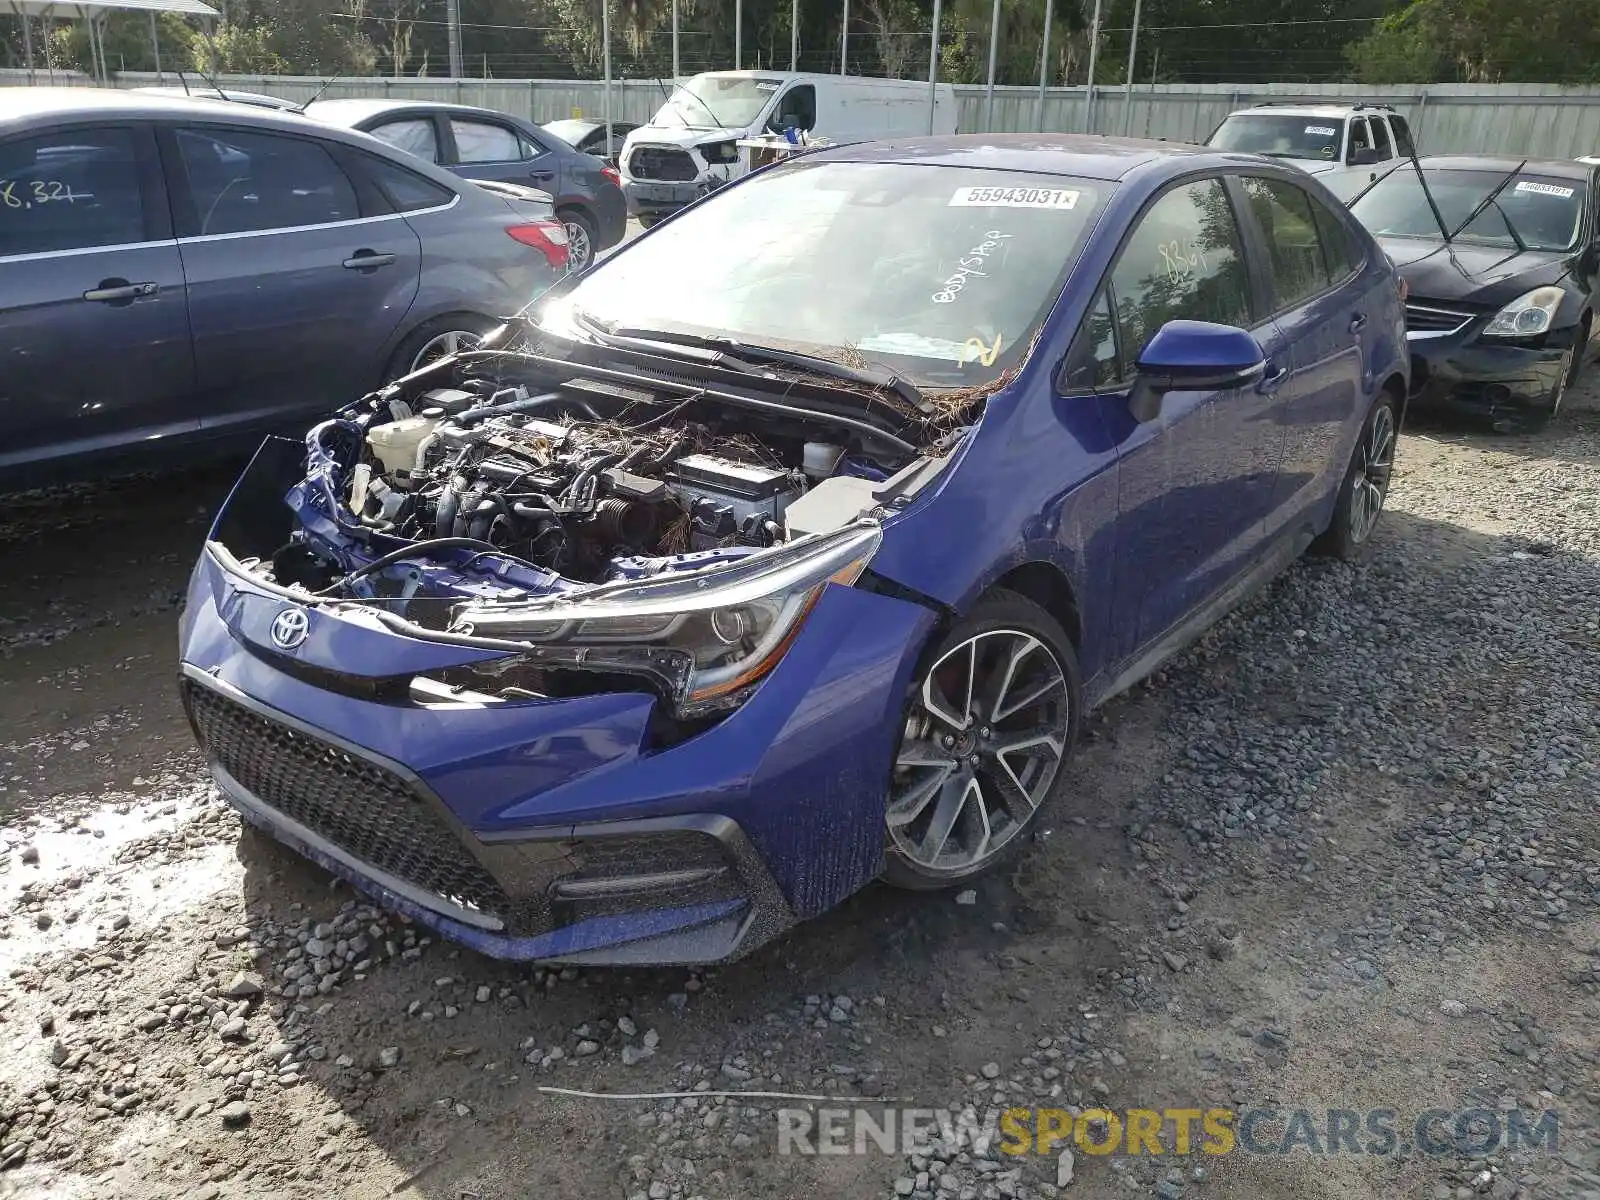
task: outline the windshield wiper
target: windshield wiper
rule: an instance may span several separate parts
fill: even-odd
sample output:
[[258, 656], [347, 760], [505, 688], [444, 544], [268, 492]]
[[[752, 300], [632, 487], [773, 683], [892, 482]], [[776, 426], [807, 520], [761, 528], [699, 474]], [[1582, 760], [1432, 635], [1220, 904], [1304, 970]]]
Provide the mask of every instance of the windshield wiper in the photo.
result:
[[1527, 165], [1527, 160], [1523, 160], [1518, 166], [1505, 176], [1497, 186], [1485, 196], [1462, 223], [1445, 238], [1447, 242], [1458, 236], [1497, 200], [1499, 196], [1512, 181]]
[[727, 128], [707, 102], [681, 84], [676, 84], [674, 93], [681, 93], [695, 100], [711, 117], [717, 127], [723, 129]]
[[891, 371], [854, 368], [825, 357], [744, 342], [730, 337], [705, 336], [630, 326], [603, 326], [588, 314], [575, 311], [574, 316], [602, 341], [618, 347], [656, 348], [671, 347], [709, 352], [695, 357], [702, 361], [747, 372], [758, 369], [761, 364], [778, 364], [794, 367], [816, 375], [892, 392], [921, 413], [933, 411], [922, 393], [911, 383]]
[[1498, 201], [1494, 201], [1492, 205], [1502, 219], [1519, 252], [1524, 252], [1528, 250], [1528, 246], [1515, 227], [1508, 215]]

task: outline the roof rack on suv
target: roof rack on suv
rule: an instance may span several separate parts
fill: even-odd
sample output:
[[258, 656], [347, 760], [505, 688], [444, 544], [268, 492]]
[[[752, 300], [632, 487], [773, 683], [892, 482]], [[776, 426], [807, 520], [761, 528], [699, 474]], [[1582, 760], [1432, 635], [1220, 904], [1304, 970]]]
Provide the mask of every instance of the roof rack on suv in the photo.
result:
[[1388, 103], [1368, 102], [1358, 102], [1347, 104], [1335, 99], [1328, 100], [1278, 100], [1254, 102], [1247, 107], [1256, 108], [1285, 107], [1331, 107], [1338, 108], [1347, 107], [1353, 110], [1381, 110], [1394, 111], [1394, 106]]

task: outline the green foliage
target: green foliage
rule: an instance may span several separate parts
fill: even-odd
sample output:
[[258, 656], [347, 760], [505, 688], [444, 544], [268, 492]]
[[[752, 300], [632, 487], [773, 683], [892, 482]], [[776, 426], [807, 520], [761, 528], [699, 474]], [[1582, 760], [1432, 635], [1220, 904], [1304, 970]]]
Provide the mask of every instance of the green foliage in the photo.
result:
[[1414, 0], [1406, 8], [1380, 22], [1369, 35], [1349, 48], [1347, 54], [1355, 78], [1369, 83], [1494, 82], [1498, 81], [1582, 83], [1600, 80], [1600, 11], [1593, 0], [1522, 0], [1513, 6], [1500, 0]]
[[[1147, 0], [1143, 0], [1135, 80], [1254, 83], [1263, 81], [1398, 83], [1505, 81], [1580, 83], [1600, 80], [1600, 0]], [[243, 73], [441, 75], [450, 67], [442, 0], [212, 0], [224, 14], [212, 43], [179, 17], [160, 17], [163, 66], [184, 64]], [[601, 66], [600, 0], [460, 0], [464, 70], [510, 78], [594, 77]], [[1089, 58], [1087, 33], [1096, 0], [1002, 0], [996, 72], [999, 83], [1030, 84], [1037, 81], [1045, 5], [1053, 3], [1050, 69], [1052, 83], [1083, 83]], [[926, 77], [933, 0], [850, 0], [849, 70], [855, 74]], [[645, 79], [670, 75], [672, 0], [610, 0], [613, 74]], [[987, 77], [992, 0], [941, 0], [940, 71], [951, 82], [978, 82]], [[685, 74], [733, 64], [735, 0], [678, 0], [681, 64]], [[744, 65], [786, 68], [790, 58], [791, 0], [742, 0]], [[843, 0], [800, 0], [799, 16], [800, 67], [809, 70], [837, 70]], [[1101, 0], [1102, 34], [1097, 60], [1097, 83], [1114, 86], [1124, 80], [1135, 0]], [[115, 12], [105, 21], [106, 57], [110, 69], [152, 70], [147, 14]], [[88, 40], [81, 22], [34, 23], [36, 59], [89, 69]], [[22, 65], [21, 22], [0, 14], [0, 64]]]

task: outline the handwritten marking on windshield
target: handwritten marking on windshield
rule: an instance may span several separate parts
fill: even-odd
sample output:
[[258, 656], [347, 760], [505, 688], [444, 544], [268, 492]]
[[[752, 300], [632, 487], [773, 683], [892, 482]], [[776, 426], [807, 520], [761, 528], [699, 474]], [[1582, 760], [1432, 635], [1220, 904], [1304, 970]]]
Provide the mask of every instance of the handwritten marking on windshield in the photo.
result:
[[1336, 136], [1338, 132], [1337, 128], [1325, 126], [1310, 125], [1305, 127], [1304, 132], [1309, 135], [1330, 136]]
[[996, 332], [992, 345], [986, 345], [981, 336], [969, 337], [964, 344], [961, 354], [957, 360], [957, 366], [963, 366], [968, 362], [975, 360], [985, 367], [992, 367], [997, 359], [1003, 340], [1003, 334]]
[[1174, 238], [1171, 242], [1158, 244], [1157, 249], [1168, 280], [1186, 280], [1193, 276], [1198, 267], [1209, 271], [1209, 263], [1202, 248], [1190, 240], [1186, 249], [1183, 240]]
[[[55, 202], [75, 203], [79, 198], [86, 198], [74, 193], [70, 184], [55, 180], [0, 180], [0, 203], [9, 208], [26, 209]], [[31, 191], [18, 192], [21, 187], [29, 187]]]
[[968, 251], [966, 255], [959, 259], [957, 269], [932, 296], [932, 302], [939, 304], [952, 303], [964, 288], [967, 278], [974, 276], [985, 277], [987, 272], [980, 270], [994, 250], [1001, 242], [1015, 235], [991, 230], [986, 232], [984, 241]]

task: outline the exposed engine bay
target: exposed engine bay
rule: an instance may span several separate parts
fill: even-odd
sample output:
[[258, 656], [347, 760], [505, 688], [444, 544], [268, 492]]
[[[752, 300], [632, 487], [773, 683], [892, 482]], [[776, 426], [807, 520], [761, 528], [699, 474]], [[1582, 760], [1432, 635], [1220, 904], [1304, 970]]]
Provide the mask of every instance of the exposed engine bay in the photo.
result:
[[660, 389], [601, 378], [548, 371], [490, 372], [479, 362], [392, 385], [347, 408], [306, 435], [305, 477], [286, 498], [299, 519], [288, 541], [270, 554], [246, 551], [250, 571], [265, 582], [328, 599], [379, 601], [392, 613], [438, 628], [449, 624], [437, 606], [412, 601], [513, 600], [724, 564], [804, 535], [835, 529], [909, 497], [936, 461], [877, 422], [755, 398], [748, 399], [681, 385]]
[[554, 392], [534, 395], [521, 386], [493, 394], [482, 406], [471, 391], [438, 388], [421, 397], [420, 412], [369, 427], [363, 461], [351, 472], [347, 504], [365, 526], [407, 538], [471, 538], [572, 579], [597, 582], [605, 578], [615, 557], [666, 556], [731, 546], [765, 547], [785, 539], [785, 511], [813, 485], [843, 469], [879, 481], [887, 475], [869, 463], [844, 463], [845, 447], [821, 441], [764, 443], [751, 436], [689, 419], [625, 422], [599, 418], [592, 404]]
[[511, 703], [600, 690], [650, 690], [670, 703], [673, 721], [693, 721], [727, 710], [774, 665], [825, 584], [857, 580], [881, 540], [881, 522], [945, 470], [966, 430], [941, 431], [828, 383], [770, 374], [735, 390], [680, 377], [549, 359], [532, 353], [479, 351], [465, 361], [445, 360], [366, 397], [310, 430], [302, 443], [270, 437], [234, 490], [207, 548], [224, 570], [300, 607], [319, 607], [352, 623], [481, 650], [497, 657], [397, 683], [382, 676], [323, 666], [318, 680], [366, 696], [429, 702]]

